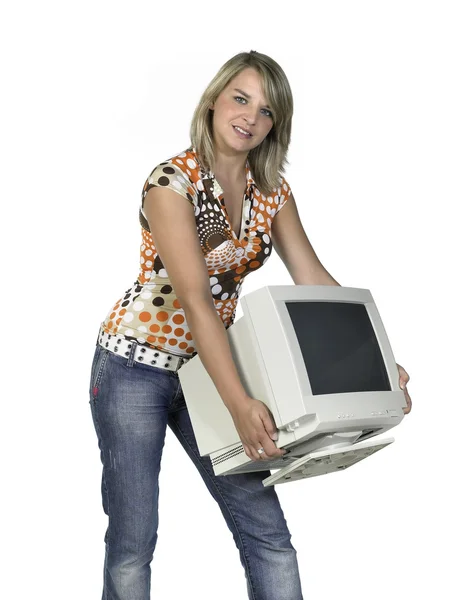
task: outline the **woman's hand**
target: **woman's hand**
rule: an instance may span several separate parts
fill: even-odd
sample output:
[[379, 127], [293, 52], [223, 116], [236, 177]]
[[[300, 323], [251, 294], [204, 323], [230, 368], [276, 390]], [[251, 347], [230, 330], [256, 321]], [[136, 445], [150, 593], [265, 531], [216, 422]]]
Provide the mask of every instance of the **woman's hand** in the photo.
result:
[[[285, 455], [286, 451], [278, 448], [272, 438], [274, 434], [277, 441], [277, 429], [272, 414], [267, 407], [262, 401], [249, 397], [247, 401], [233, 408], [230, 412], [234, 422], [236, 429], [243, 444], [246, 455], [253, 460], [267, 460]], [[264, 448], [264, 453], [258, 454], [258, 448]]]
[[406, 386], [410, 378], [408, 374], [403, 367], [397, 364], [398, 369], [399, 373], [399, 383], [400, 387], [404, 392], [405, 397], [407, 406], [403, 411], [404, 414], [408, 414], [411, 410], [412, 406], [412, 401]]

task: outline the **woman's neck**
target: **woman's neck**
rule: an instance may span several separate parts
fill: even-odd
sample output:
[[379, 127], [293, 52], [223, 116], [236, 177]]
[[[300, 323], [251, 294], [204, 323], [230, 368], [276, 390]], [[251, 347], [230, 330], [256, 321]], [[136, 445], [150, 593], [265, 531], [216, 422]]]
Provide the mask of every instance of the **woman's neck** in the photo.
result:
[[230, 183], [237, 182], [241, 183], [244, 177], [246, 180], [246, 171], [247, 153], [241, 154], [227, 154], [215, 148], [215, 158], [213, 172], [218, 179]]

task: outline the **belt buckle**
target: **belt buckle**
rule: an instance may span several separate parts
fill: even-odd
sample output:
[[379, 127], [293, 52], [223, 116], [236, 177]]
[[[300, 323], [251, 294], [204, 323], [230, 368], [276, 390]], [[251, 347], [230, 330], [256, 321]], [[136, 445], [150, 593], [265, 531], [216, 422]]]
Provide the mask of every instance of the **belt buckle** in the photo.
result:
[[189, 360], [183, 357], [179, 357], [177, 368], [176, 370], [178, 371], [183, 365], [184, 364]]

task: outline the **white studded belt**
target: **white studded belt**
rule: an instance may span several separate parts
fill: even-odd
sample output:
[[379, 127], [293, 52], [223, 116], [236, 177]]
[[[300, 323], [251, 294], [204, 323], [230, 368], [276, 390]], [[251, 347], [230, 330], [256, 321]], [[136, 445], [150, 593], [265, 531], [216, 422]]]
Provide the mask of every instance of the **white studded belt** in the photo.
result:
[[176, 371], [190, 359], [171, 354], [161, 350], [149, 348], [120, 336], [108, 334], [100, 328], [97, 343], [109, 351], [122, 357], [130, 359], [133, 351], [132, 360], [155, 367]]

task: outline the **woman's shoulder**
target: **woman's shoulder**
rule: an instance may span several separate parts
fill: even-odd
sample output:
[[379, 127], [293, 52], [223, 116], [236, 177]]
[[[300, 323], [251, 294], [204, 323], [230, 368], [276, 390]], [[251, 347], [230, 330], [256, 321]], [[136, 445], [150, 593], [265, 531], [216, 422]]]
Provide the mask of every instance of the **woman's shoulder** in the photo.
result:
[[142, 192], [142, 200], [150, 188], [154, 186], [169, 188], [183, 196], [193, 203], [196, 197], [197, 187], [197, 183], [201, 177], [200, 169], [196, 155], [193, 147], [190, 147], [185, 150], [173, 155], [155, 166], [148, 176], [144, 184]]
[[186, 149], [168, 158], [154, 167], [149, 176], [149, 180], [151, 179], [157, 181], [161, 177], [171, 180], [184, 178], [195, 185], [202, 176], [200, 167], [195, 149], [191, 146]]

